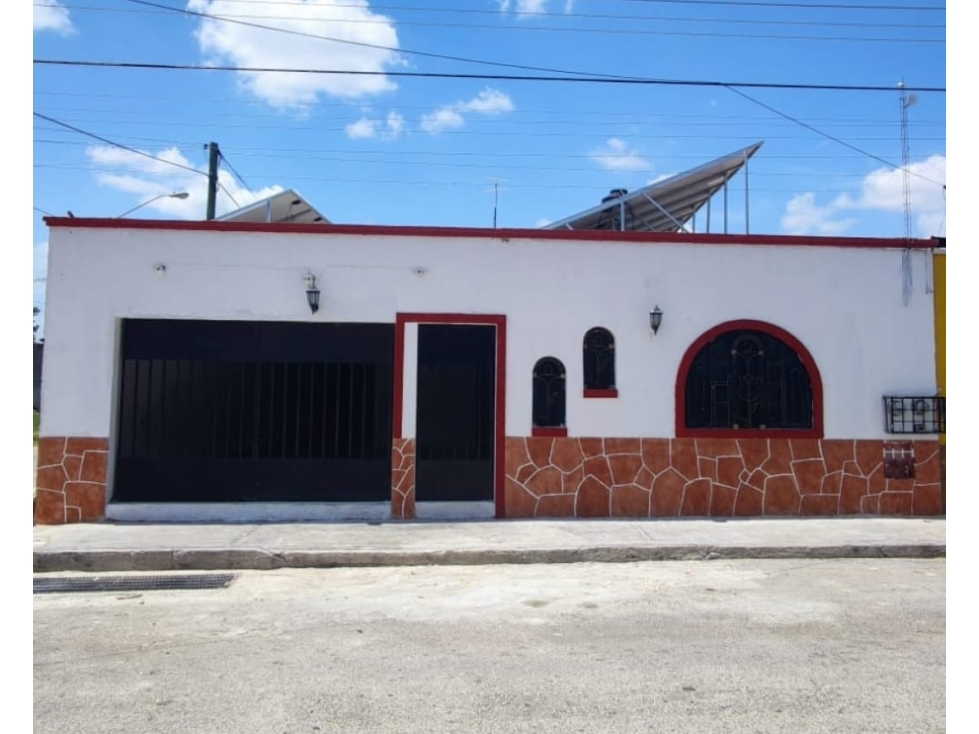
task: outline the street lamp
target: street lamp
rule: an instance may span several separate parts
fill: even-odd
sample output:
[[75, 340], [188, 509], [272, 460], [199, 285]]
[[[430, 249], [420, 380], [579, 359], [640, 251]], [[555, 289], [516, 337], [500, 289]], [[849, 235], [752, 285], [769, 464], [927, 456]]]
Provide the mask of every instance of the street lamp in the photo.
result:
[[176, 192], [178, 193], [162, 194], [158, 195], [151, 198], [124, 212], [116, 217], [114, 218], [121, 218], [143, 207], [160, 199], [167, 198], [173, 198], [183, 200], [187, 199], [191, 195], [187, 192]]

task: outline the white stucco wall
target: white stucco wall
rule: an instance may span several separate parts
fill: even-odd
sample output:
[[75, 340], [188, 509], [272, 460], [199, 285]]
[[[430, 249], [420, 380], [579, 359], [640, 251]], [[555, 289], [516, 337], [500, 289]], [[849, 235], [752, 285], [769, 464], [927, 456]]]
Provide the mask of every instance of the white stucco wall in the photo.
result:
[[[507, 315], [507, 435], [529, 435], [531, 426], [531, 369], [538, 358], [549, 355], [562, 359], [568, 374], [568, 435], [617, 436], [671, 436], [674, 432], [674, 385], [680, 360], [690, 343], [713, 325], [733, 319], [767, 320], [792, 333], [809, 349], [819, 367], [824, 387], [824, 429], [827, 438], [884, 438], [881, 397], [889, 393], [934, 394], [935, 384], [932, 298], [926, 291], [926, 252], [912, 253], [914, 292], [909, 306], [901, 306], [901, 251], [862, 248], [652, 244], [513, 239], [246, 233], [55, 228], [51, 231], [47, 297], [42, 435], [108, 436], [110, 430], [118, 320], [125, 317], [376, 322], [394, 322], [396, 312], [450, 312]], [[618, 399], [583, 399], [581, 344], [586, 329], [601, 325], [611, 330], [616, 340]], [[303, 277], [308, 270], [317, 276], [322, 293], [320, 312], [312, 317], [305, 301]], [[658, 336], [650, 332], [647, 313], [657, 303], [666, 313]], [[414, 404], [405, 402], [407, 424]]]

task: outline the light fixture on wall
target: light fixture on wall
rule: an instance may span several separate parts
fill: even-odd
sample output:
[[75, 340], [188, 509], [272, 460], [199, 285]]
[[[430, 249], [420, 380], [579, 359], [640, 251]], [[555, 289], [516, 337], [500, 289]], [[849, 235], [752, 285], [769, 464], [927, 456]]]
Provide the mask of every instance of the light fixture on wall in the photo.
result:
[[650, 327], [652, 330], [654, 335], [657, 334], [662, 322], [663, 312], [657, 304], [649, 314]]
[[319, 309], [320, 291], [317, 285], [315, 276], [311, 274], [307, 274], [305, 278], [306, 294], [307, 302], [312, 313], [315, 314]]

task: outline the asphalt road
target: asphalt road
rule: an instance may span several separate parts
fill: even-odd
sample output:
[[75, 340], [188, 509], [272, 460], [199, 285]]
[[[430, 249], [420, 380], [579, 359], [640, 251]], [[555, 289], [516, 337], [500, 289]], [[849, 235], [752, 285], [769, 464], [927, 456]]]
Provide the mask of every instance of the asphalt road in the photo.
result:
[[34, 595], [34, 731], [39, 733], [314, 732], [792, 732], [903, 732], [923, 734], [945, 731], [945, 560], [752, 561], [298, 570], [241, 573], [227, 590]]

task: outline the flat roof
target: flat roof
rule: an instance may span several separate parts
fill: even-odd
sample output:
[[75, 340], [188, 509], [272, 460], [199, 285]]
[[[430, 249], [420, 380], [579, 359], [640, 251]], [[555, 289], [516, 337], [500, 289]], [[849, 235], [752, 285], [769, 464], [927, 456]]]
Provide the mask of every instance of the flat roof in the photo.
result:
[[110, 229], [244, 233], [369, 236], [438, 238], [515, 239], [592, 242], [627, 242], [641, 244], [738, 245], [782, 246], [816, 246], [854, 248], [913, 249], [933, 250], [940, 246], [934, 239], [924, 239], [818, 236], [755, 234], [709, 234], [705, 233], [514, 228], [481, 228], [381, 225], [362, 225], [280, 222], [249, 222], [214, 220], [164, 220], [61, 217], [45, 217], [44, 221], [51, 228]]

